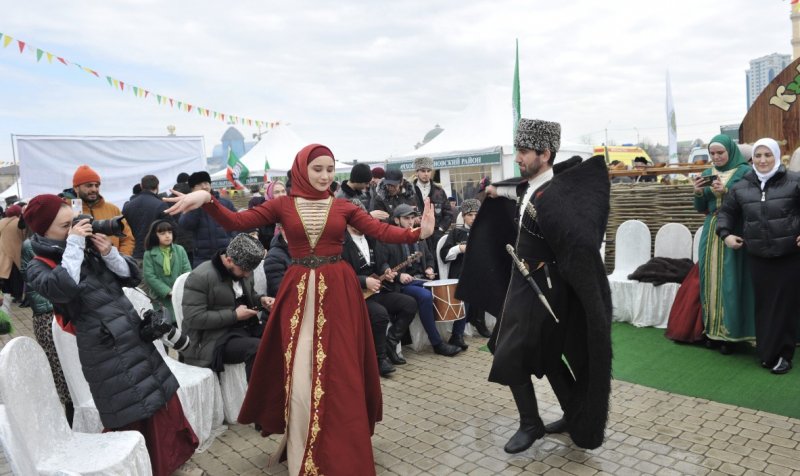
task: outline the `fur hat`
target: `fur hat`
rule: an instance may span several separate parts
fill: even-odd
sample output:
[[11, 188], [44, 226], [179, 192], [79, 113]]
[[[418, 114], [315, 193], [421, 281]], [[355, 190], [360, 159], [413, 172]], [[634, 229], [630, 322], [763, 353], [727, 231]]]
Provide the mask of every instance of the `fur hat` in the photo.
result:
[[209, 173], [205, 171], [198, 171], [200, 172], [195, 172], [190, 175], [188, 179], [189, 188], [193, 188], [197, 185], [204, 182], [211, 182], [211, 179]]
[[384, 168], [380, 167], [376, 167], [372, 169], [372, 177], [374, 178], [383, 179], [385, 175], [385, 171]]
[[429, 157], [419, 157], [414, 160], [414, 170], [425, 169], [429, 169], [433, 170], [434, 166], [433, 159]]
[[560, 141], [561, 127], [559, 123], [532, 119], [520, 118], [514, 140], [514, 148], [541, 151], [548, 149], [553, 153], [557, 152], [560, 146]]
[[78, 167], [73, 176], [73, 187], [76, 187], [82, 184], [92, 182], [100, 182], [101, 180], [99, 174], [87, 165], [82, 165]]
[[234, 263], [245, 271], [251, 271], [257, 267], [264, 258], [264, 247], [257, 239], [246, 233], [241, 233], [230, 241], [225, 253]]
[[356, 163], [352, 168], [350, 172], [350, 176], [349, 183], [369, 183], [372, 178], [372, 172], [368, 164], [364, 163]]
[[466, 199], [461, 205], [460, 209], [462, 214], [465, 215], [469, 213], [478, 212], [481, 204], [477, 199]]
[[392, 214], [392, 218], [397, 218], [407, 216], [415, 216], [419, 215], [415, 208], [407, 204], [399, 204], [394, 210]]
[[189, 178], [189, 174], [184, 172], [182, 172], [178, 174], [176, 181], [176, 183], [184, 183], [188, 182]]
[[39, 235], [44, 236], [65, 202], [58, 196], [50, 194], [43, 194], [35, 197], [29, 202], [23, 213], [23, 218], [28, 228]]

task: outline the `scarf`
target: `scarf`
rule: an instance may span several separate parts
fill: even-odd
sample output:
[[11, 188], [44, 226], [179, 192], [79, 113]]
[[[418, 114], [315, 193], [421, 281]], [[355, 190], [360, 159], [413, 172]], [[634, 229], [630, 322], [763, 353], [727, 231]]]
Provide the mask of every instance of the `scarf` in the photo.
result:
[[[726, 150], [728, 154], [728, 162], [724, 165], [719, 167], [715, 166], [716, 170], [723, 172], [733, 169], [742, 165], [747, 164], [747, 161], [737, 146], [729, 136], [720, 134], [713, 137], [709, 142], [708, 148], [715, 143], [723, 146]], [[713, 175], [712, 169], [709, 169], [701, 175]]]
[[[766, 182], [776, 174], [781, 165], [781, 161], [780, 148], [778, 144], [774, 139], [768, 138], [761, 138], [753, 146], [753, 155], [754, 157], [752, 167], [759, 180], [763, 192]], [[772, 169], [768, 172], [762, 173], [757, 170], [755, 164], [755, 156], [756, 152], [759, 147], [766, 147], [770, 149], [775, 159]]]
[[162, 268], [164, 276], [171, 276], [171, 262], [172, 246], [165, 246], [159, 245], [160, 250], [163, 256], [163, 268]]
[[281, 181], [270, 181], [266, 186], [264, 194], [265, 200], [270, 200], [274, 198], [274, 191], [275, 185], [279, 183], [285, 187], [285, 184]]
[[329, 156], [335, 159], [330, 149], [323, 145], [317, 144], [310, 144], [299, 151], [295, 159], [291, 169], [291, 179], [292, 185], [290, 195], [292, 196], [305, 198], [311, 200], [318, 200], [325, 199], [334, 195], [330, 190], [320, 191], [313, 187], [309, 180], [308, 171], [309, 164], [316, 158], [323, 156]]

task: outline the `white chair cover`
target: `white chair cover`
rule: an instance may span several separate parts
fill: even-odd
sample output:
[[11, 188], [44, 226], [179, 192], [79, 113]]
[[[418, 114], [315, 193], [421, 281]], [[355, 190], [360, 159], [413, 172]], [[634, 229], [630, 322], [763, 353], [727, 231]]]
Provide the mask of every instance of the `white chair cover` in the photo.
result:
[[53, 318], [51, 325], [54, 343], [74, 407], [73, 426], [73, 431], [85, 433], [100, 433], [104, 429], [99, 414], [92, 397], [88, 383], [85, 378], [79, 358], [76, 337], [62, 329]]
[[[128, 431], [99, 434], [88, 434], [73, 432], [69, 427], [63, 410], [58, 399], [49, 365], [43, 351], [34, 340], [27, 337], [17, 337], [4, 346], [0, 354], [0, 397], [6, 407], [0, 420], [0, 435], [4, 447], [16, 449], [11, 455], [7, 455], [14, 466], [35, 466], [35, 472], [21, 472], [17, 474], [120, 475], [151, 475], [151, 465], [144, 438], [139, 432]], [[24, 416], [24, 422], [16, 421], [17, 416]]]
[[14, 475], [32, 475], [37, 474], [36, 466], [31, 456], [25, 447], [21, 438], [17, 433], [18, 425], [7, 411], [5, 405], [0, 405], [0, 445], [11, 470]]
[[264, 267], [264, 260], [262, 260], [260, 264], [253, 270], [254, 287], [257, 294], [266, 295], [267, 291], [267, 282]]
[[[213, 372], [209, 369], [184, 364], [168, 356], [161, 341], [157, 340], [154, 344], [180, 385], [177, 393], [186, 417], [199, 440], [199, 445], [195, 452], [202, 452], [212, 445], [215, 438], [224, 432], [226, 428], [223, 424], [223, 401]], [[148, 297], [136, 289], [127, 287], [122, 290], [140, 315], [147, 309], [152, 309], [152, 305]]]
[[658, 231], [656, 235], [655, 242], [654, 256], [677, 259], [692, 259], [692, 250], [693, 242], [692, 235], [688, 228], [684, 225], [679, 223], [669, 223], [662, 226]]
[[699, 248], [701, 236], [704, 228], [702, 224], [697, 230], [694, 235], [693, 242], [693, 260], [696, 264], [699, 260]]
[[[239, 364], [225, 365], [224, 370], [218, 377], [216, 376], [223, 405], [224, 420], [228, 423], [233, 424], [237, 422], [238, 415], [246, 393], [247, 387], [245, 364]], [[183, 319], [182, 304], [182, 300], [184, 292], [184, 286], [189, 273], [185, 273], [177, 278], [173, 286], [172, 295], [172, 300], [177, 324], [180, 329]], [[263, 269], [263, 265], [259, 267]]]
[[649, 228], [643, 222], [636, 220], [628, 220], [620, 225], [617, 229], [615, 237], [615, 268], [611, 275], [609, 275], [609, 281], [628, 281], [628, 276], [640, 266], [645, 263], [650, 259], [651, 242], [651, 236]]
[[449, 271], [450, 263], [443, 260], [440, 255], [440, 252], [446, 240], [448, 235], [444, 235], [438, 240], [435, 251], [436, 255], [435, 257], [437, 261], [439, 272], [439, 279], [448, 279], [449, 275]]

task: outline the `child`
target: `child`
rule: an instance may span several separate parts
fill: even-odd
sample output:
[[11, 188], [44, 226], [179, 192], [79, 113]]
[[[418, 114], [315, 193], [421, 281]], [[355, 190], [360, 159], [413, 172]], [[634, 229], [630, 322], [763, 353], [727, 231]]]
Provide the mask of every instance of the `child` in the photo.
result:
[[173, 243], [173, 224], [168, 220], [161, 219], [152, 223], [145, 241], [145, 252], [143, 256], [143, 275], [145, 283], [149, 286], [151, 295], [163, 306], [169, 309], [171, 318], [171, 324], [175, 324], [174, 312], [171, 300], [172, 287], [178, 276], [191, 271], [191, 266], [185, 249], [180, 245]]
[[143, 340], [140, 334], [141, 320], [121, 289], [139, 285], [139, 270], [132, 258], [121, 255], [106, 235], [92, 233], [92, 226], [86, 218], [73, 224], [73, 210], [57, 196], [46, 194], [35, 197], [24, 212], [24, 221], [34, 233], [30, 240], [35, 257], [30, 260], [26, 272], [28, 286], [53, 304], [54, 310], [74, 325], [81, 365], [103, 425], [109, 431], [139, 431], [144, 435], [154, 475], [163, 476], [172, 474], [193, 455], [198, 440], [184, 414], [177, 395], [178, 383], [153, 343]]

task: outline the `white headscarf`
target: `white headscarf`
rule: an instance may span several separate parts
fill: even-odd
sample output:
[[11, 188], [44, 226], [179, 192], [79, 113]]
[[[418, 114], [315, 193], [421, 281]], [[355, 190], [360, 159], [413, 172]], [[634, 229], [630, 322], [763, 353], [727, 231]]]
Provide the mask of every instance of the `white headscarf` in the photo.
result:
[[[763, 190], [767, 181], [775, 175], [781, 165], [781, 161], [780, 148], [778, 144], [774, 139], [768, 138], [762, 138], [753, 144], [753, 163], [752, 165], [753, 169], [760, 181], [761, 189]], [[772, 169], [766, 173], [759, 172], [755, 165], [755, 155], [757, 150], [761, 145], [769, 148], [775, 158], [775, 161]]]

